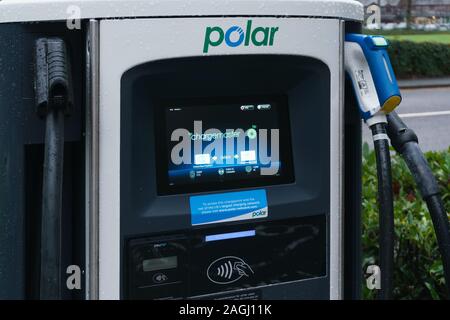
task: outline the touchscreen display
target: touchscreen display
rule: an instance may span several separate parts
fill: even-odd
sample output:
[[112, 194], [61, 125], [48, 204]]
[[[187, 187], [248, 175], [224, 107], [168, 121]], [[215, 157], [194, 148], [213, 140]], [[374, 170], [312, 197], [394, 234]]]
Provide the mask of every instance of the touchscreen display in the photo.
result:
[[257, 186], [268, 184], [292, 182], [293, 178], [291, 158], [290, 132], [287, 106], [283, 97], [271, 98], [236, 99], [232, 102], [228, 99], [185, 101], [181, 100], [165, 103], [160, 111], [157, 139], [161, 142], [161, 152], [156, 155], [160, 158], [158, 171], [160, 175], [158, 189], [160, 193], [177, 193]]

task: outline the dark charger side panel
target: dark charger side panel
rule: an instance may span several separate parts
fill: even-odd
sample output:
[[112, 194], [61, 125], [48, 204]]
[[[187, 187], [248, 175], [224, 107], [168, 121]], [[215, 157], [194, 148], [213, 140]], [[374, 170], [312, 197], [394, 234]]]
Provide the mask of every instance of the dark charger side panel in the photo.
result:
[[[346, 76], [345, 85], [344, 124], [344, 160], [344, 233], [344, 299], [361, 299], [362, 283], [364, 283], [362, 265], [362, 248], [361, 244], [362, 230], [361, 216], [362, 210], [362, 124], [356, 99], [351, 83]], [[362, 33], [362, 27], [360, 23], [347, 21], [345, 24], [345, 33]]]
[[[194, 241], [216, 228], [236, 228], [245, 230], [253, 224], [255, 220], [191, 227], [189, 200], [191, 194], [178, 194], [161, 196], [157, 194], [157, 157], [166, 156], [157, 153], [159, 142], [155, 132], [155, 116], [159, 101], [167, 99], [181, 99], [227, 97], [238, 98], [244, 96], [286, 96], [288, 101], [295, 182], [291, 183], [265, 186], [269, 208], [269, 217], [258, 221], [257, 225], [262, 226], [268, 223], [281, 226], [294, 219], [301, 225], [315, 216], [323, 221], [324, 228], [321, 232], [326, 238], [315, 243], [315, 250], [321, 251], [325, 257], [329, 257], [329, 238], [330, 142], [329, 138], [330, 104], [330, 73], [328, 67], [320, 61], [305, 57], [281, 55], [244, 55], [240, 56], [219, 56], [184, 58], [150, 62], [131, 69], [122, 76], [121, 87], [121, 268], [121, 298], [130, 298], [126, 293], [131, 273], [127, 252], [137, 254], [133, 249], [136, 242], [176, 235], [182, 238], [180, 247], [185, 247], [186, 257], [195, 257], [203, 249], [195, 246]], [[307, 280], [287, 282], [281, 285], [261, 286], [260, 298], [266, 299], [329, 298], [329, 259], [326, 258], [325, 273], [318, 266], [316, 274], [324, 275]], [[187, 259], [189, 269], [203, 268], [210, 263]], [[261, 255], [270, 260], [272, 254], [262, 252]], [[199, 292], [192, 291], [194, 295], [204, 293], [199, 285]], [[207, 270], [202, 270], [203, 278]], [[304, 253], [303, 258], [309, 259]]]
[[[62, 235], [62, 259], [61, 278], [65, 289], [66, 267], [75, 264], [84, 269], [84, 145], [83, 136], [84, 102], [84, 89], [85, 51], [84, 30], [69, 30], [64, 22], [53, 22], [49, 23], [22, 23], [0, 24], [0, 299], [39, 299], [40, 255], [40, 224], [42, 189], [43, 157], [43, 145], [45, 130], [45, 120], [38, 117], [34, 99], [34, 43], [40, 37], [62, 37], [66, 42], [71, 59], [74, 95], [74, 108], [65, 120], [65, 130]], [[84, 297], [84, 288], [80, 290], [63, 290], [62, 297], [68, 299]]]

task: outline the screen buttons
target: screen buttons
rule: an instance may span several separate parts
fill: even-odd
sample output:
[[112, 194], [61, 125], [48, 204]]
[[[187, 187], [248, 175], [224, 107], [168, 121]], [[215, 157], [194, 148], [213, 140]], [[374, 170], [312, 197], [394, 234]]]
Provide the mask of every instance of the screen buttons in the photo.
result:
[[256, 161], [256, 151], [254, 150], [250, 150], [246, 151], [241, 151], [240, 157], [242, 162], [247, 161]]
[[240, 109], [243, 111], [249, 111], [254, 110], [255, 106], [254, 108], [254, 105], [241, 105]]
[[271, 109], [271, 105], [269, 104], [261, 104], [257, 106], [257, 109], [260, 110], [269, 110]]
[[197, 165], [206, 165], [211, 163], [211, 158], [210, 154], [195, 154], [194, 159], [194, 163]]

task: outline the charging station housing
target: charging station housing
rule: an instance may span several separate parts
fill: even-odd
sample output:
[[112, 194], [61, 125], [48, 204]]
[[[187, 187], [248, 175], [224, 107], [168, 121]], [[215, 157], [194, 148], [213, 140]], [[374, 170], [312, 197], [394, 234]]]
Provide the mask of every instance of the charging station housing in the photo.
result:
[[[345, 80], [343, 51], [345, 32], [359, 32], [363, 15], [362, 5], [351, 0], [241, 1], [56, 1], [50, 6], [31, 1], [4, 1], [0, 5], [0, 66], [1, 70], [0, 131], [3, 177], [0, 181], [1, 219], [8, 222], [0, 236], [0, 296], [8, 298], [37, 297], [39, 250], [37, 243], [40, 208], [39, 192], [42, 182], [42, 151], [44, 124], [35, 113], [33, 90], [32, 46], [39, 36], [59, 36], [68, 43], [73, 73], [74, 106], [66, 125], [62, 233], [63, 254], [61, 272], [63, 279], [68, 265], [78, 265], [85, 271], [80, 291], [63, 290], [66, 298], [132, 299], [328, 299], [357, 298], [360, 292], [361, 123], [350, 85]], [[204, 166], [191, 165], [180, 169], [170, 158], [173, 145], [172, 133], [175, 128], [193, 129], [193, 121], [203, 121], [204, 129], [215, 128], [222, 133], [229, 129], [275, 129], [279, 131], [279, 173], [266, 176], [257, 175], [263, 166], [257, 159], [209, 166], [213, 154], [199, 153]], [[241, 216], [204, 213], [205, 204], [256, 203], [257, 210]], [[252, 158], [252, 153], [232, 152], [233, 156]], [[75, 17], [81, 27], [69, 29]], [[74, 17], [67, 14], [69, 7], [80, 15]]]

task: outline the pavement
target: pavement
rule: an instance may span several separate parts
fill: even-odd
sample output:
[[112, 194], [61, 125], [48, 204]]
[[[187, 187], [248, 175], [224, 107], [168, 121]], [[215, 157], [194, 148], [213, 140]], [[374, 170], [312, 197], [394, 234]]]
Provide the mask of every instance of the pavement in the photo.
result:
[[[427, 87], [403, 88], [401, 90], [403, 101], [397, 109], [397, 112], [408, 126], [415, 131], [419, 139], [419, 144], [423, 151], [429, 151], [448, 150], [450, 143], [450, 86], [446, 87], [428, 88]], [[363, 125], [363, 141], [367, 142], [371, 148], [373, 146], [371, 134], [366, 125]]]
[[439, 87], [443, 87], [450, 86], [450, 77], [445, 77], [441, 78], [437, 78], [419, 79], [414, 79], [398, 80], [398, 84], [400, 88], [420, 88]]

